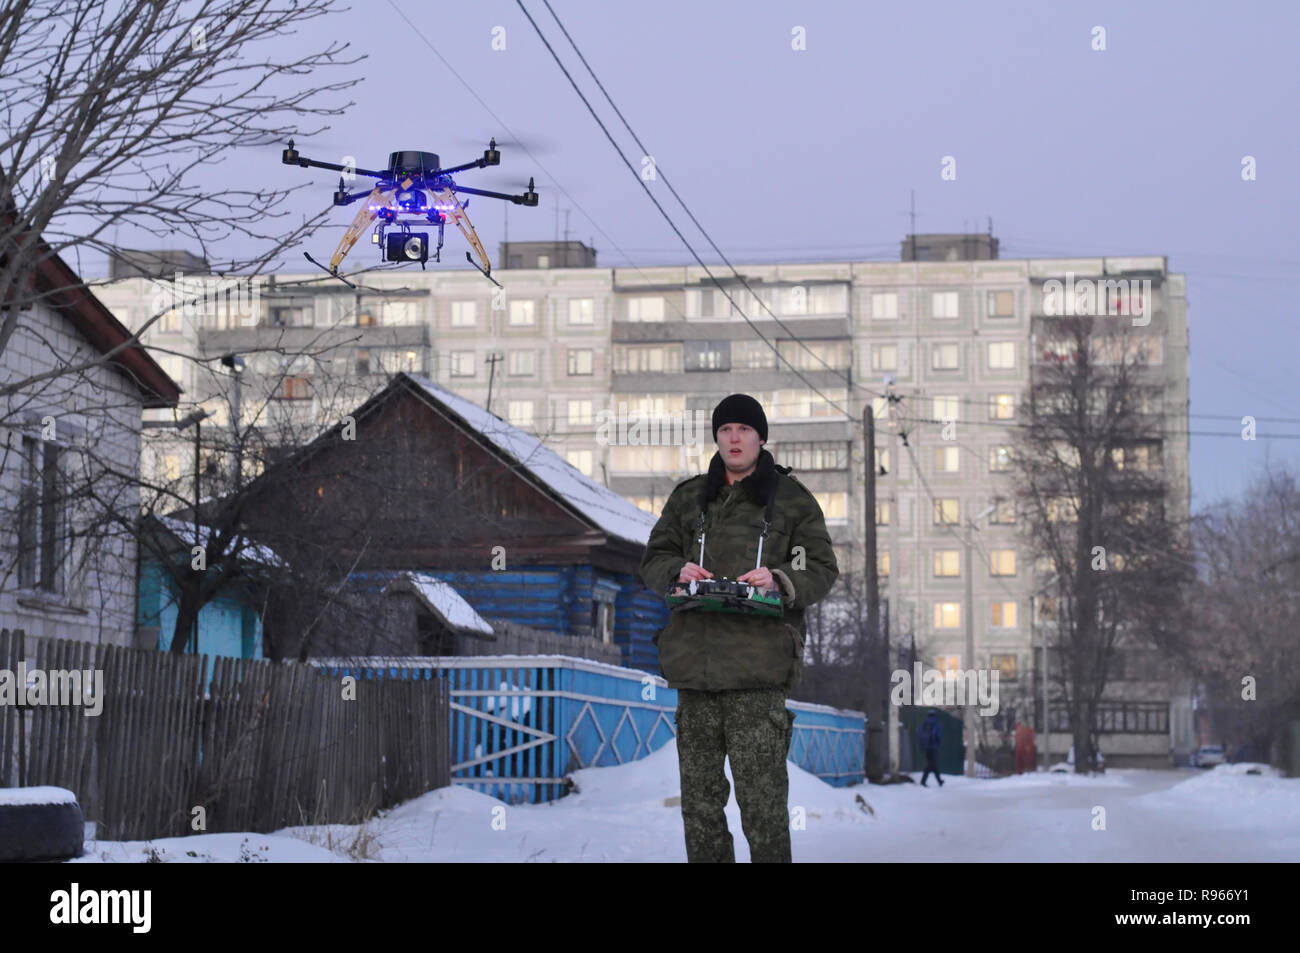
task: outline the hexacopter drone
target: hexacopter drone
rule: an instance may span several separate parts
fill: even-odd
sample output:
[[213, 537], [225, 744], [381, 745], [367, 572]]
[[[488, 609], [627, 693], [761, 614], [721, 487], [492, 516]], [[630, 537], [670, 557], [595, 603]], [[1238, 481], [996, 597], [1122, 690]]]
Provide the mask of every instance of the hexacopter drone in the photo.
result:
[[[308, 159], [296, 152], [292, 138], [281, 155], [283, 164], [320, 168], [378, 179], [373, 189], [348, 193], [342, 176], [332, 202], [340, 207], [365, 199], [330, 260], [328, 268], [304, 251], [308, 260], [349, 284], [337, 269], [361, 235], [377, 218], [379, 222], [372, 232], [372, 242], [380, 247], [382, 261], [413, 262], [440, 261], [445, 223], [454, 223], [480, 258], [480, 265], [467, 250], [465, 258], [490, 280], [499, 285], [491, 275], [491, 262], [466, 214], [466, 205], [457, 198], [456, 192], [499, 199], [529, 207], [539, 205], [532, 178], [525, 193], [513, 195], [455, 185], [452, 173], [501, 164], [494, 137], [480, 159], [443, 169], [437, 154], [417, 151], [391, 152], [386, 171], [374, 171]], [[438, 243], [430, 255], [429, 232], [412, 231], [412, 224], [438, 226]]]

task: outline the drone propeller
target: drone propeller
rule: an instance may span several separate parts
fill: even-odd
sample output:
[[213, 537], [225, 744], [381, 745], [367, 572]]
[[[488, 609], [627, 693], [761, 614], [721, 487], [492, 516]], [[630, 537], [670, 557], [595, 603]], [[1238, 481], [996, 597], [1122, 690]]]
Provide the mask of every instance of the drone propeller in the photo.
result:
[[513, 137], [490, 134], [480, 137], [451, 136], [441, 140], [454, 150], [480, 148], [490, 140], [495, 141], [495, 148], [517, 151], [519, 159], [530, 154], [539, 156], [557, 153], [557, 144], [553, 139], [530, 134], [519, 140]]

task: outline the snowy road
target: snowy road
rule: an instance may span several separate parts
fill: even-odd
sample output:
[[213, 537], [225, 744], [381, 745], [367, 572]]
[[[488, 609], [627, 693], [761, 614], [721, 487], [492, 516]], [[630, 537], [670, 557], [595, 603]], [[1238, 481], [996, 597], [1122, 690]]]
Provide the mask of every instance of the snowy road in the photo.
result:
[[[1206, 771], [1113, 770], [1098, 778], [1042, 773], [998, 780], [945, 779], [944, 787], [911, 785], [832, 787], [790, 764], [793, 857], [796, 862], [962, 861], [1171, 862], [1300, 860], [1300, 779], [1245, 775], [1237, 765]], [[512, 806], [462, 788], [439, 789], [387, 812], [364, 828], [369, 847], [352, 854], [383, 861], [483, 861], [488, 862], [685, 861], [674, 742], [648, 757], [627, 765], [574, 772], [579, 792], [552, 804]], [[358, 827], [285, 830], [274, 835], [218, 834], [154, 841], [151, 849], [164, 860], [184, 862], [238, 861], [241, 854], [271, 861], [334, 861], [347, 859], [338, 852], [358, 841]], [[83, 861], [144, 860], [145, 844], [93, 844]], [[734, 794], [727, 809], [738, 861], [749, 860]], [[859, 794], [872, 806], [874, 817], [858, 806]], [[321, 846], [327, 833], [335, 851]]]

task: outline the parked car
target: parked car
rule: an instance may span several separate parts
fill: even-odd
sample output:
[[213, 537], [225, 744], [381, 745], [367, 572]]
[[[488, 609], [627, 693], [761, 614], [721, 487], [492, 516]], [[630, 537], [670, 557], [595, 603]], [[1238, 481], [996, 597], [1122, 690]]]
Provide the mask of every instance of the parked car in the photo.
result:
[[1210, 767], [1227, 763], [1223, 745], [1202, 745], [1193, 753], [1191, 761], [1193, 767]]

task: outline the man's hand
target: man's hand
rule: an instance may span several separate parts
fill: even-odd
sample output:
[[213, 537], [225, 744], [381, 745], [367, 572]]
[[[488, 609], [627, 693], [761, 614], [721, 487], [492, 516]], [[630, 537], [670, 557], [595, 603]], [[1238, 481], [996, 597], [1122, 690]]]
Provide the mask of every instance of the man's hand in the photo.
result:
[[744, 574], [738, 577], [736, 581], [752, 584], [761, 589], [773, 589], [777, 588], [771, 571], [766, 567], [759, 567]]
[[712, 579], [713, 575], [711, 572], [696, 564], [688, 561], [682, 568], [679, 574], [677, 582], [688, 582], [697, 580]]

